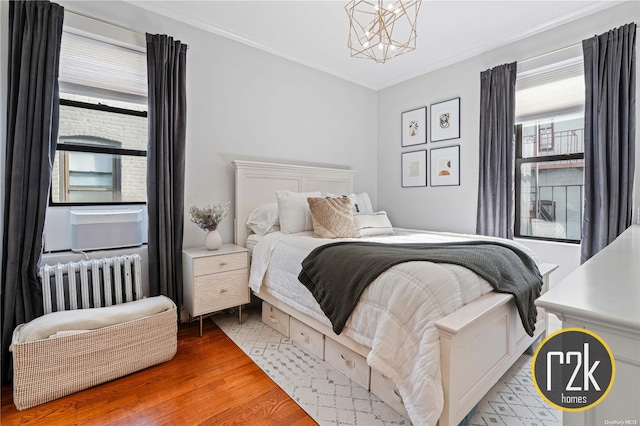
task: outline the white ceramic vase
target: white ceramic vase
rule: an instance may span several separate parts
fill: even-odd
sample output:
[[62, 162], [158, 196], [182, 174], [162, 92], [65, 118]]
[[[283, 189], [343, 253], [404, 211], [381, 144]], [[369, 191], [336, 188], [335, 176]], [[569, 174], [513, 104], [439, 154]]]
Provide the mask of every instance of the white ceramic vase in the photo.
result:
[[222, 238], [220, 234], [217, 229], [216, 230], [208, 231], [205, 236], [204, 243], [205, 247], [209, 250], [215, 250], [219, 249], [222, 244]]

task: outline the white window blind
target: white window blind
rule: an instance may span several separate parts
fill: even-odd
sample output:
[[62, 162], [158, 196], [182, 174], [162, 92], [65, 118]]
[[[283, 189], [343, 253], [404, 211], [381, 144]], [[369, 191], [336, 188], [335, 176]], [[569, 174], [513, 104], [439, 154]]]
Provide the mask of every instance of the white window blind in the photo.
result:
[[516, 84], [516, 124], [561, 115], [583, 114], [585, 90], [583, 60], [580, 56], [543, 66], [518, 73]]
[[136, 50], [77, 34], [65, 31], [62, 38], [59, 75], [60, 89], [63, 92], [108, 99], [146, 104], [147, 92], [147, 73], [146, 54]]

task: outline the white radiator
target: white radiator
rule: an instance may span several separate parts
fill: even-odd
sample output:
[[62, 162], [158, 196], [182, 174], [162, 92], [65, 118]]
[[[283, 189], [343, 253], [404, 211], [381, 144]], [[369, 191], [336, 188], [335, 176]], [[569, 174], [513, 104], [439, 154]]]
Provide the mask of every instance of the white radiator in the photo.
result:
[[52, 265], [42, 265], [39, 271], [43, 289], [43, 302], [45, 314], [57, 311], [109, 306], [142, 298], [141, 258], [140, 254], [133, 254], [106, 258], [96, 259]]

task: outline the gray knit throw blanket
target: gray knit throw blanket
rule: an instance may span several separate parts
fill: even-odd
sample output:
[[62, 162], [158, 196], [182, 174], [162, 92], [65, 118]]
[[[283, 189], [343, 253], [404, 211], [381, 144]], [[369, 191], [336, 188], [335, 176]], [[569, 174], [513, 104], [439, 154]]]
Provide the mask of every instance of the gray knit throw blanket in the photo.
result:
[[534, 302], [540, 295], [542, 287], [542, 277], [533, 259], [518, 248], [497, 242], [483, 241], [471, 241], [451, 243], [429, 243], [387, 244], [368, 242], [337, 242], [317, 247], [302, 261], [302, 270], [298, 278], [311, 292], [330, 321], [336, 334], [340, 334], [346, 322], [366, 287], [388, 268], [404, 262], [419, 261], [454, 264], [464, 267], [476, 273], [490, 283], [496, 292], [513, 294], [525, 330], [530, 336], [534, 334], [537, 312]]

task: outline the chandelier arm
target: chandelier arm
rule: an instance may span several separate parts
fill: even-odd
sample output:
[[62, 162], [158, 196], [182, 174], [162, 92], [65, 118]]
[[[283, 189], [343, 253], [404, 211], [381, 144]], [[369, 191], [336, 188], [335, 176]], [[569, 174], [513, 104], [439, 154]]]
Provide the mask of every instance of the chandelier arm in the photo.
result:
[[[416, 40], [417, 18], [422, 0], [397, 0], [392, 7], [384, 8], [383, 0], [352, 0], [345, 8], [350, 21], [348, 45], [352, 57], [370, 59], [378, 63], [384, 63], [390, 59], [416, 49]], [[397, 28], [403, 35], [407, 32], [402, 29], [408, 27], [408, 41], [395, 40], [393, 36]], [[373, 41], [377, 39], [377, 45]]]

